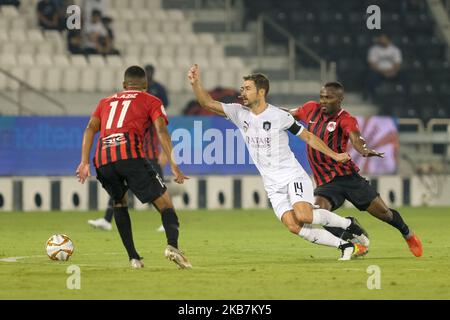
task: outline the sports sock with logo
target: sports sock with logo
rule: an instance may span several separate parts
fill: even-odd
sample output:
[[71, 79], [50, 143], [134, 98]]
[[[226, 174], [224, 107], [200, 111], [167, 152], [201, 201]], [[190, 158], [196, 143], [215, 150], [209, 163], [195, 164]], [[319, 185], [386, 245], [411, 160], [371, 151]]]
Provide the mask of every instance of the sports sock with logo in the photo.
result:
[[312, 224], [318, 224], [323, 226], [332, 227], [336, 227], [340, 228], [345, 229], [350, 226], [351, 222], [350, 220], [342, 217], [334, 213], [324, 209], [314, 209], [313, 212], [313, 219]]
[[304, 224], [299, 233], [299, 236], [308, 241], [317, 244], [324, 245], [337, 248], [341, 245], [347, 243], [347, 241], [341, 239], [335, 236], [326, 230], [321, 228], [315, 228], [310, 224]]

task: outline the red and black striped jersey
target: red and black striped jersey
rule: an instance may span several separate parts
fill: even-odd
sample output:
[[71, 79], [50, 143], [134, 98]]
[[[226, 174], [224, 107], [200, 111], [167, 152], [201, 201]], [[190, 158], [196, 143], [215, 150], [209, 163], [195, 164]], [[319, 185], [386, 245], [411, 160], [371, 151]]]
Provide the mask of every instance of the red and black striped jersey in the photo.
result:
[[146, 129], [153, 125], [157, 118], [163, 117], [167, 125], [168, 123], [167, 117], [163, 105], [159, 99], [145, 92], [139, 91], [123, 91], [101, 100], [92, 115], [100, 119], [100, 134], [94, 159], [94, 164], [97, 168], [106, 164], [121, 160], [147, 157], [144, 151], [145, 135]]
[[148, 159], [157, 161], [160, 153], [160, 144], [158, 136], [156, 130], [155, 126], [152, 124], [146, 129], [144, 137], [144, 144], [143, 146], [145, 155]]
[[[298, 120], [304, 122], [310, 132], [317, 136], [327, 144], [329, 148], [338, 153], [346, 152], [350, 132], [359, 131], [357, 120], [346, 111], [342, 109], [336, 114], [330, 117], [323, 114], [319, 103], [313, 101], [309, 101], [299, 108], [294, 116]], [[353, 161], [349, 161], [345, 164], [337, 162], [324, 154], [312, 148], [308, 144], [307, 148], [308, 158], [317, 186], [330, 182], [337, 176], [343, 176], [358, 172], [359, 168]]]

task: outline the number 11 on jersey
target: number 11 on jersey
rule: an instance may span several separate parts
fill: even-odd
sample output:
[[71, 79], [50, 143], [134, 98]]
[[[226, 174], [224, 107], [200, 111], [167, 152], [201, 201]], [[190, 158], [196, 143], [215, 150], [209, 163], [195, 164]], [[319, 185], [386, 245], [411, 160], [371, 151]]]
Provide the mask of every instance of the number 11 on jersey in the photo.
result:
[[[122, 101], [122, 108], [117, 124], [116, 128], [120, 128], [124, 125], [123, 124], [126, 114], [131, 102], [131, 100], [126, 100]], [[108, 118], [106, 126], [106, 129], [111, 129], [113, 120], [115, 115], [115, 114], [119, 101], [114, 101], [110, 103], [111, 109]]]

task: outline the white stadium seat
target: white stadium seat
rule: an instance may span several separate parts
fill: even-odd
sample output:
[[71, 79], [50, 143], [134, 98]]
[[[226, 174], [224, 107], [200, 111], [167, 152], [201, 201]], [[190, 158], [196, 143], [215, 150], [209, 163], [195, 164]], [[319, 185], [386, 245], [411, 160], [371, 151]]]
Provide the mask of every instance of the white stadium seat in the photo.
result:
[[75, 92], [79, 91], [80, 87], [80, 70], [76, 68], [65, 68], [63, 72], [63, 76], [62, 89], [68, 92]]
[[55, 66], [62, 67], [68, 67], [72, 64], [71, 63], [66, 55], [63, 55], [59, 54], [61, 55], [56, 55], [54, 56], [54, 60]]
[[5, 32], [9, 30], [10, 26], [10, 21], [6, 19], [0, 19], [0, 30], [6, 31]]
[[0, 56], [0, 65], [4, 68], [9, 68], [13, 67], [17, 65], [17, 60], [15, 54], [7, 53], [5, 53]]
[[124, 63], [123, 62], [122, 58], [119, 56], [114, 55], [110, 55], [106, 57], [106, 64], [108, 67], [117, 68], [122, 68]]
[[221, 72], [220, 73], [219, 78], [219, 82], [222, 87], [227, 88], [236, 88], [241, 85], [240, 84], [235, 82], [236, 76], [236, 74], [233, 69], [228, 69]]
[[206, 90], [211, 90], [218, 86], [219, 82], [219, 70], [214, 68], [208, 68], [205, 70], [201, 70], [202, 76], [202, 83], [204, 86]]
[[168, 19], [168, 15], [165, 11], [161, 10], [151, 10], [152, 18], [156, 20], [165, 21], [169, 20]]
[[171, 57], [164, 57], [164, 56], [159, 58], [159, 65], [164, 68], [168, 68], [170, 69], [175, 68], [175, 63], [173, 58]]
[[189, 68], [185, 68], [185, 69], [181, 68], [177, 68], [172, 70], [171, 70], [168, 75], [168, 80], [167, 84], [169, 89], [174, 92], [182, 92], [184, 89], [184, 82], [187, 81], [185, 75], [187, 72]]
[[80, 87], [81, 91], [86, 92], [93, 92], [97, 91], [98, 79], [98, 71], [92, 68], [83, 68], [81, 71], [80, 83]]
[[80, 55], [72, 55], [71, 58], [71, 64], [76, 67], [87, 67], [88, 65], [87, 61], [85, 57], [86, 56]]
[[145, 25], [145, 21], [137, 20], [130, 20], [132, 21], [128, 21], [127, 26], [128, 24], [128, 29], [127, 27], [128, 32], [133, 34], [136, 33], [145, 33], [146, 31]]
[[169, 57], [173, 58], [175, 55], [176, 46], [168, 44], [167, 45], [159, 46], [159, 50], [158, 56], [161, 57]]
[[9, 37], [7, 32], [5, 31], [7, 30], [4, 30], [0, 29], [0, 43], [5, 43], [9, 41]]
[[27, 28], [27, 21], [24, 19], [15, 19], [11, 21], [10, 28], [12, 30], [26, 30]]
[[53, 65], [53, 63], [52, 59], [49, 55], [43, 54], [37, 54], [36, 57], [36, 65], [38, 66], [45, 67], [49, 67]]
[[124, 57], [124, 63], [126, 66], [139, 65], [141, 64], [141, 61], [139, 57], [137, 56], [128, 56], [128, 55]]
[[183, 21], [185, 18], [183, 13], [182, 10], [177, 9], [173, 9], [171, 10], [167, 10], [165, 11], [167, 15], [167, 19], [171, 21]]
[[98, 89], [103, 92], [111, 92], [115, 91], [116, 87], [116, 79], [114, 78], [115, 74], [115, 70], [112, 68], [104, 68], [100, 70], [99, 71]]
[[158, 46], [156, 45], [146, 45], [143, 47], [142, 54], [142, 58], [144, 59], [147, 57], [157, 57], [159, 54]]
[[44, 68], [38, 67], [32, 67], [28, 69], [26, 79], [29, 84], [34, 88], [38, 90], [42, 90], [44, 86]]
[[18, 50], [17, 46], [13, 43], [8, 42], [4, 42], [2, 45], [1, 49], [1, 53], [6, 54], [10, 54], [14, 55], [16, 54]]
[[177, 31], [177, 22], [175, 21], [162, 21], [160, 24], [161, 32], [166, 33], [176, 33]]
[[44, 41], [44, 38], [42, 33], [41, 30], [37, 29], [32, 29], [27, 32], [27, 36], [28, 40], [29, 41], [33, 43], [40, 43]]
[[216, 43], [215, 39], [213, 35], [209, 33], [203, 33], [199, 34], [199, 43], [203, 44], [204, 45], [215, 45]]
[[7, 81], [6, 76], [2, 73], [0, 73], [0, 90], [5, 90], [7, 86]]
[[10, 33], [10, 41], [17, 43], [26, 43], [27, 41], [27, 39], [26, 34], [24, 30], [11, 30]]
[[0, 11], [2, 18], [8, 17], [15, 18], [19, 17], [19, 13], [16, 7], [11, 5], [4, 5], [0, 7]]
[[160, 29], [160, 24], [158, 21], [154, 21], [150, 20], [151, 21], [146, 21], [144, 24], [144, 30], [147, 34], [151, 35], [154, 33], [160, 32], [161, 28]]
[[167, 42], [171, 44], [180, 44], [185, 43], [183, 36], [184, 35], [173, 33], [171, 33], [167, 35]]
[[38, 54], [42, 54], [53, 55], [56, 53], [51, 42], [49, 41], [45, 41], [43, 42], [38, 44], [36, 50]]
[[105, 66], [105, 60], [102, 55], [89, 55], [89, 66], [92, 67], [97, 68], [101, 68]]
[[32, 43], [26, 43], [19, 45], [20, 54], [24, 54], [33, 55], [36, 53], [36, 46]]
[[192, 56], [198, 61], [199, 61], [210, 58], [209, 57], [209, 49], [207, 46], [199, 45], [198, 46], [194, 46], [192, 50]]
[[146, 33], [140, 32], [142, 33], [138, 33], [132, 34], [133, 41], [136, 43], [141, 44], [145, 44], [149, 43], [149, 37]]
[[188, 34], [193, 34], [193, 32], [192, 23], [189, 21], [178, 21], [177, 24], [177, 32], [183, 34], [190, 35]]
[[58, 67], [47, 67], [45, 81], [44, 85], [44, 89], [49, 91], [56, 92], [60, 91], [62, 88], [63, 75], [63, 71], [62, 68]]
[[143, 11], [145, 10], [142, 10], [146, 8], [146, 3], [149, 1], [143, 0], [131, 0], [130, 4], [131, 8], [136, 12]]
[[[25, 80], [25, 69], [21, 67], [13, 67], [11, 70], [11, 74], [15, 77], [23, 81]], [[9, 79], [7, 84], [7, 88], [11, 90], [18, 90], [20, 84], [16, 81], [12, 79]]]

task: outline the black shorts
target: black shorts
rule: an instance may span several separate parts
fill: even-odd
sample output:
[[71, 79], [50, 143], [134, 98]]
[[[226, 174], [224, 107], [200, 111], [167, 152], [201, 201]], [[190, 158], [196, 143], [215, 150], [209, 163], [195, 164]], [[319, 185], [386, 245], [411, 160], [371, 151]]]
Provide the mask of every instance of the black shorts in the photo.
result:
[[337, 176], [330, 182], [318, 187], [314, 190], [314, 195], [323, 197], [329, 200], [333, 211], [341, 207], [345, 200], [349, 201], [357, 208], [361, 211], [365, 211], [373, 200], [379, 195], [373, 186], [365, 179], [355, 172], [353, 175]]
[[147, 160], [155, 172], [156, 171], [158, 173], [162, 181], [166, 181], [164, 179], [164, 175], [161, 167], [157, 159], [147, 159]]
[[100, 167], [96, 169], [97, 173], [97, 178], [113, 200], [118, 203], [123, 197], [129, 188], [142, 203], [147, 203], [152, 202], [161, 196], [167, 189], [159, 175], [154, 169], [148, 159], [139, 158], [135, 159], [120, 160]]

